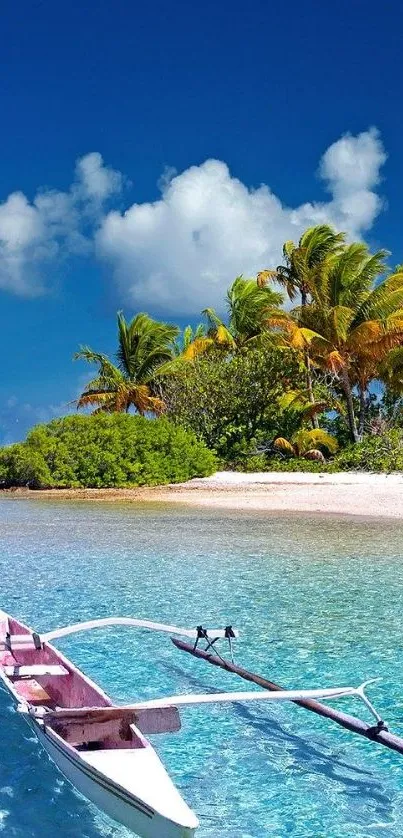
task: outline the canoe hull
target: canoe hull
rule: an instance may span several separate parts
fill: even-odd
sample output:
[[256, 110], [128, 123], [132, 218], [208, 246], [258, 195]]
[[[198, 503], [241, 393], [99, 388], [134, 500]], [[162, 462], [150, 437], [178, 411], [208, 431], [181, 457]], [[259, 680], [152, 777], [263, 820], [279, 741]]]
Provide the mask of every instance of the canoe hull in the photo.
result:
[[[12, 695], [26, 721], [49, 756], [70, 783], [84, 796], [110, 817], [142, 838], [193, 838], [199, 823], [195, 814], [187, 805], [171, 780], [153, 747], [134, 724], [122, 735], [116, 736], [114, 721], [95, 749], [86, 747], [87, 738], [70, 741], [65, 733], [60, 733], [50, 725], [45, 727], [42, 719], [33, 715], [37, 706], [66, 708], [88, 706], [105, 710], [112, 706], [111, 699], [60, 652], [48, 642], [44, 642], [38, 650], [34, 645], [27, 651], [18, 651], [18, 660], [5, 643], [8, 631], [12, 635], [33, 633], [31, 629], [0, 610], [0, 639], [3, 647], [0, 653], [0, 680]], [[22, 676], [14, 671], [16, 667]]]
[[69, 782], [83, 795], [111, 818], [143, 838], [194, 838], [196, 830], [176, 824], [163, 817], [144, 803], [113, 784], [108, 777], [96, 775], [86, 763], [64, 746], [62, 742], [56, 741], [53, 737], [42, 730], [38, 724], [32, 723], [31, 725], [39, 741], [49, 756]]

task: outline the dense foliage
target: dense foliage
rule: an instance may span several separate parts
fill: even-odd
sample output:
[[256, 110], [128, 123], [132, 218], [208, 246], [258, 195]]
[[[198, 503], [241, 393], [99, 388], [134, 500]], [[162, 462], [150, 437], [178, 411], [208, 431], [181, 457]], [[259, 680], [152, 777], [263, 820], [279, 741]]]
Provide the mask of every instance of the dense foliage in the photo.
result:
[[[297, 246], [288, 241], [283, 248], [286, 265], [277, 267], [276, 278], [284, 284], [291, 299], [300, 294], [300, 305], [289, 312], [281, 309], [269, 318], [272, 328], [280, 330], [287, 344], [300, 350], [304, 356], [308, 380], [311, 385], [317, 369], [328, 375], [328, 388], [343, 399], [351, 442], [359, 442], [365, 433], [371, 383], [377, 379], [386, 382], [387, 386], [401, 392], [402, 382], [401, 348], [403, 343], [403, 271], [401, 266], [387, 277], [386, 252], [381, 250], [372, 255], [364, 243], [344, 244], [344, 234], [335, 235], [330, 227], [323, 225], [306, 231]], [[357, 411], [355, 395], [359, 399]]]
[[334, 463], [338, 470], [353, 470], [381, 472], [403, 471], [403, 430], [397, 428], [379, 435], [375, 434], [364, 437], [363, 441], [347, 448], [336, 456]]
[[143, 417], [117, 413], [109, 415], [102, 413], [90, 416], [69, 416], [34, 428], [28, 435], [26, 441], [0, 450], [0, 480], [4, 485], [40, 487], [118, 487], [161, 484], [184, 481], [196, 476], [205, 476], [211, 474], [216, 466], [214, 455], [190, 432], [170, 422], [165, 418], [150, 420]]
[[284, 432], [293, 433], [299, 421], [294, 411], [280, 407], [280, 400], [285, 388], [303, 383], [303, 374], [300, 363], [294, 352], [269, 346], [251, 349], [230, 355], [218, 351], [200, 355], [191, 363], [182, 364], [175, 374], [167, 377], [163, 382], [162, 390], [168, 416], [178, 424], [193, 431], [227, 463], [233, 463], [255, 447], [261, 441], [273, 438]]
[[325, 462], [317, 462], [300, 457], [275, 456], [271, 450], [268, 454], [260, 454], [246, 458], [242, 469], [249, 472], [268, 471], [295, 472], [312, 472], [365, 471], [374, 472], [386, 472], [403, 471], [403, 430], [397, 428], [381, 434], [373, 434], [365, 436], [362, 442], [357, 444], [351, 444], [329, 461]]

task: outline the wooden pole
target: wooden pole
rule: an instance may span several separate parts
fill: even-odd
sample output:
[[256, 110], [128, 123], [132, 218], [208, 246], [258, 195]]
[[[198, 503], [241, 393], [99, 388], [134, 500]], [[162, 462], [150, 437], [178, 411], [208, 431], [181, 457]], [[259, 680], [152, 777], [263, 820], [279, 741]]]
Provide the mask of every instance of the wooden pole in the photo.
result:
[[[384, 729], [378, 730], [376, 726], [372, 726], [355, 717], [312, 699], [295, 700], [294, 703], [316, 714], [333, 721], [342, 727], [397, 752], [403, 754], [403, 738], [395, 735]], [[252, 682], [269, 691], [282, 691], [283, 687], [259, 675], [244, 669], [213, 653], [204, 651], [176, 638], [171, 638], [174, 645], [179, 649], [238, 676], [247, 681]]]
[[51, 710], [40, 717], [47, 725], [51, 725], [55, 723], [72, 724], [101, 723], [119, 720], [124, 720], [130, 723], [135, 723], [138, 719], [138, 714], [132, 706], [107, 706], [105, 707], [62, 708], [55, 710]]
[[64, 729], [68, 726], [102, 724], [117, 721], [121, 721], [127, 724], [134, 724], [144, 733], [177, 732], [181, 727], [179, 711], [174, 707], [142, 709], [127, 705], [125, 706], [116, 706], [72, 708], [61, 708], [57, 710], [51, 710], [40, 717], [46, 726], [62, 725]]

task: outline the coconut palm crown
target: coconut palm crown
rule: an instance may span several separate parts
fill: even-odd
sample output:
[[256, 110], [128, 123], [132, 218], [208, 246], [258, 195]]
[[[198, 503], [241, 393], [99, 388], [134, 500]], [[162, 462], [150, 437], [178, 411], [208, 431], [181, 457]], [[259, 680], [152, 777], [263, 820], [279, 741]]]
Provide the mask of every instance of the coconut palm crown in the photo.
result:
[[268, 282], [275, 280], [285, 289], [290, 300], [294, 301], [299, 293], [301, 300], [301, 305], [305, 305], [309, 300], [312, 293], [316, 286], [323, 268], [331, 258], [340, 253], [345, 239], [345, 233], [337, 233], [330, 225], [318, 225], [306, 230], [301, 236], [297, 245], [291, 240], [284, 243], [283, 250], [283, 259], [285, 264], [279, 266], [274, 270], [261, 271], [258, 275], [258, 284], [263, 286]]
[[173, 354], [173, 344], [180, 330], [175, 326], [155, 320], [145, 313], [139, 313], [130, 322], [126, 321], [123, 313], [119, 313], [117, 318], [118, 330], [118, 347], [116, 355], [117, 364], [111, 361], [107, 355], [93, 351], [88, 347], [81, 347], [74, 357], [99, 366], [96, 375], [86, 386], [76, 403], [78, 408], [95, 407], [95, 412], [127, 411], [132, 407], [141, 414], [151, 412], [158, 415], [164, 408], [164, 401], [156, 395], [155, 384], [158, 371], [163, 365], [172, 360]]
[[226, 300], [226, 305], [228, 316], [227, 322], [223, 321], [213, 308], [206, 308], [202, 313], [206, 316], [208, 325], [208, 334], [216, 344], [231, 349], [240, 348], [259, 337], [267, 328], [267, 320], [271, 310], [278, 307], [282, 301], [282, 295], [265, 285], [261, 286], [253, 279], [246, 279], [242, 276], [238, 276], [227, 291]]

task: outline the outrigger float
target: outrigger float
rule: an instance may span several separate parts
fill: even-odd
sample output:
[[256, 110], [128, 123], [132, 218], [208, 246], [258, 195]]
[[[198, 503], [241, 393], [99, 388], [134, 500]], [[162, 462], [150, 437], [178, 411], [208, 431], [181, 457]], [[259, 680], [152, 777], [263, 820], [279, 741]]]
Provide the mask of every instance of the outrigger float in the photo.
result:
[[[200, 626], [195, 629], [186, 629], [138, 619], [113, 617], [94, 620], [39, 634], [0, 610], [0, 677], [17, 703], [17, 709], [31, 726], [41, 744], [68, 780], [86, 797], [112, 818], [143, 838], [193, 838], [199, 822], [174, 785], [146, 735], [180, 731], [179, 707], [218, 703], [239, 702], [290, 701], [330, 720], [351, 731], [403, 754], [403, 739], [390, 732], [365, 693], [367, 682], [359, 686], [318, 689], [286, 690], [277, 684], [236, 665], [233, 660], [232, 643], [239, 633], [230, 626], [219, 630], [208, 630]], [[112, 625], [124, 625], [168, 633], [176, 648], [236, 675], [263, 688], [259, 691], [180, 695], [164, 697], [118, 706], [92, 681], [52, 645], [52, 641], [74, 633]], [[323, 700], [339, 699], [345, 697], [358, 697], [374, 719], [371, 724], [323, 704]], [[231, 660], [222, 657], [216, 643], [223, 638], [229, 642]]]

